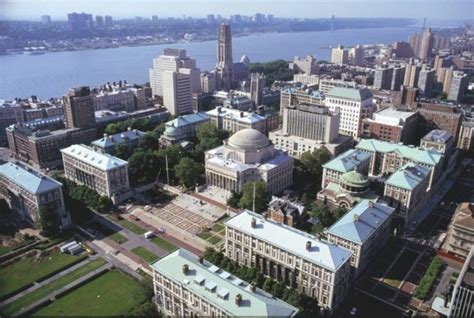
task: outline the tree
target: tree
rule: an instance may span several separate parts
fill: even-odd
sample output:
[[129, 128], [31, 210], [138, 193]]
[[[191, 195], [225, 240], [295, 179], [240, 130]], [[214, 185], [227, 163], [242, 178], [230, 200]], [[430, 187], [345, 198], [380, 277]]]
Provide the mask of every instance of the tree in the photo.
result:
[[256, 181], [252, 182], [249, 182], [244, 185], [241, 198], [239, 202], [239, 208], [253, 210], [254, 192], [254, 184], [255, 186], [255, 212], [262, 212], [266, 209], [267, 205], [270, 200], [270, 197], [266, 190], [266, 184], [261, 181]]
[[105, 196], [100, 196], [100, 197], [98, 201], [98, 205], [97, 210], [100, 212], [104, 212], [109, 210], [113, 207], [113, 203], [111, 199], [109, 197]]
[[220, 139], [216, 137], [211, 137], [213, 138], [206, 138], [202, 139], [196, 147], [196, 151], [203, 153], [208, 150], [215, 148], [221, 145], [222, 143]]
[[272, 289], [274, 282], [270, 277], [266, 277], [265, 281], [264, 282], [262, 287], [264, 291], [270, 292]]
[[331, 154], [324, 148], [314, 150], [313, 152], [306, 152], [301, 155], [300, 161], [304, 168], [307, 172], [314, 176], [318, 176], [322, 175], [323, 170], [322, 165], [331, 159]]
[[144, 134], [140, 140], [139, 145], [139, 147], [148, 150], [154, 150], [159, 148], [159, 136], [158, 138], [155, 136], [157, 135], [152, 132], [148, 132]]
[[47, 237], [51, 237], [57, 234], [59, 231], [58, 217], [55, 212], [53, 208], [49, 206], [40, 206], [39, 210], [40, 222], [42, 230], [41, 234]]
[[321, 223], [317, 223], [312, 226], [311, 230], [313, 234], [318, 234], [324, 231], [324, 227]]
[[294, 179], [294, 183], [301, 186], [302, 187], [296, 190], [307, 199], [313, 198], [320, 187], [322, 176], [322, 172], [323, 170], [322, 165], [331, 159], [331, 155], [324, 147], [310, 152], [304, 152], [299, 160], [295, 160]]
[[130, 176], [132, 181], [136, 183], [144, 183], [149, 182], [155, 180], [160, 168], [160, 164], [159, 159], [155, 153], [151, 150], [137, 149], [129, 159], [128, 161], [129, 165], [129, 170]]
[[231, 195], [227, 200], [227, 205], [234, 208], [238, 208], [239, 206], [239, 202], [242, 196], [242, 195], [234, 191], [231, 191]]
[[199, 141], [210, 138], [218, 138], [218, 130], [216, 126], [210, 123], [206, 123], [198, 126], [196, 130], [196, 136]]
[[191, 187], [196, 185], [202, 173], [202, 167], [193, 160], [185, 157], [180, 160], [179, 164], [175, 166], [175, 172], [176, 176], [179, 180], [180, 184], [186, 187]]
[[119, 143], [115, 148], [115, 156], [123, 160], [128, 160], [131, 154], [131, 153], [128, 147], [125, 143]]

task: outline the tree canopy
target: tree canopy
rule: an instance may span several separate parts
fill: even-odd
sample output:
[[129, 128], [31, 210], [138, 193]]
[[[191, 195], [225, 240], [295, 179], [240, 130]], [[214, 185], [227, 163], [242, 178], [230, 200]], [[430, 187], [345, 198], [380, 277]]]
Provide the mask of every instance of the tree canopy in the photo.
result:
[[242, 192], [242, 196], [239, 202], [239, 208], [253, 210], [254, 186], [255, 185], [255, 212], [263, 212], [267, 207], [269, 200], [270, 202], [270, 197], [266, 189], [266, 184], [262, 181], [255, 181], [253, 182], [247, 182], [243, 187]]
[[186, 187], [191, 187], [196, 185], [203, 172], [202, 166], [200, 165], [190, 158], [184, 157], [180, 161], [175, 167], [175, 173], [178, 180], [180, 184]]
[[43, 236], [50, 237], [55, 236], [59, 231], [58, 214], [57, 216], [53, 208], [49, 206], [40, 206], [39, 210], [40, 222], [42, 230], [41, 232]]

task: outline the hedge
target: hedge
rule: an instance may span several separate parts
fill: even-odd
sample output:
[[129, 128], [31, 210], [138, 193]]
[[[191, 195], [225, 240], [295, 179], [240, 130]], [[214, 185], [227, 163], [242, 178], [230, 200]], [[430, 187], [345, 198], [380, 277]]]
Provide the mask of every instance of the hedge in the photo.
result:
[[427, 270], [425, 274], [420, 281], [415, 291], [414, 296], [419, 299], [424, 300], [426, 299], [430, 291], [440, 272], [443, 266], [443, 261], [437, 255], [432, 261]]

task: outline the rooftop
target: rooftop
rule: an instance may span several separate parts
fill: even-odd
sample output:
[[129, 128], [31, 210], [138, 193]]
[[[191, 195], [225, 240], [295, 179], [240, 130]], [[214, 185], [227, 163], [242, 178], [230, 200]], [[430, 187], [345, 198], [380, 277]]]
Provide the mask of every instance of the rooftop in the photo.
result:
[[108, 154], [102, 154], [95, 151], [91, 148], [86, 145], [72, 145], [68, 147], [60, 150], [62, 153], [73, 157], [85, 163], [93, 166], [101, 170], [106, 171], [114, 169], [119, 167], [128, 165], [127, 161], [122, 160], [116, 157], [112, 156]]
[[[295, 229], [268, 219], [266, 220], [259, 214], [246, 210], [225, 222], [225, 225], [269, 243], [291, 253], [329, 270], [335, 272], [350, 259], [352, 252], [348, 250], [335, 245], [326, 241], [320, 240], [309, 234]], [[256, 227], [251, 227], [252, 219], [256, 219]], [[306, 249], [307, 242], [311, 243], [310, 250]]]
[[254, 123], [259, 122], [265, 120], [265, 116], [260, 115], [254, 112], [247, 112], [236, 109], [227, 108], [219, 106], [205, 113], [209, 116], [223, 117], [235, 120], [244, 123]]
[[335, 87], [331, 89], [331, 90], [327, 95], [327, 97], [333, 97], [354, 100], [359, 101], [363, 101], [367, 99], [372, 98], [373, 96], [369, 89], [365, 88], [351, 88], [339, 87]]
[[408, 118], [416, 114], [415, 112], [398, 110], [391, 108], [387, 108], [385, 109], [380, 111], [373, 114], [373, 121], [376, 122], [385, 124], [395, 126], [403, 125]]
[[364, 199], [356, 205], [328, 229], [328, 233], [348, 240], [358, 244], [363, 244], [377, 229], [393, 213], [394, 209], [383, 203], [374, 202]]
[[402, 167], [391, 175], [384, 183], [390, 185], [400, 188], [408, 190], [412, 190], [415, 188], [427, 177], [431, 170], [425, 167], [411, 163], [407, 163]]
[[197, 123], [204, 121], [209, 120], [209, 116], [207, 114], [198, 112], [196, 113], [184, 115], [181, 115], [174, 119], [170, 121], [166, 122], [166, 126], [169, 126], [180, 127]]
[[[249, 284], [206, 261], [201, 264], [198, 257], [192, 253], [184, 249], [179, 249], [152, 264], [151, 267], [157, 272], [162, 274], [180, 284], [200, 297], [205, 299], [226, 312], [228, 316], [241, 317], [292, 317], [298, 310], [298, 309], [275, 297], [259, 289], [252, 291]], [[240, 305], [236, 304], [235, 299], [240, 293], [241, 297]], [[187, 271], [183, 270], [187, 264]]]
[[447, 131], [438, 129], [433, 129], [435, 130], [432, 130], [422, 138], [423, 140], [428, 141], [445, 144], [448, 140], [452, 139], [453, 137], [452, 133], [451, 133]]
[[129, 130], [123, 132], [108, 136], [104, 136], [103, 138], [93, 141], [91, 144], [101, 148], [106, 148], [112, 146], [132, 140], [140, 139], [145, 133], [141, 131], [129, 129]]
[[17, 184], [29, 192], [37, 195], [46, 192], [62, 187], [62, 184], [54, 179], [47, 176], [41, 173], [22, 163], [8, 162], [0, 166], [0, 174], [16, 184]]
[[429, 165], [435, 165], [439, 162], [442, 157], [442, 154], [436, 150], [432, 149], [426, 150], [410, 146], [404, 145], [401, 143], [394, 143], [373, 139], [361, 139], [359, 143], [356, 145], [356, 149], [364, 150], [372, 152], [379, 152], [384, 153], [397, 152], [401, 157], [410, 159], [416, 162], [423, 163]]
[[358, 167], [363, 162], [370, 160], [371, 155], [365, 152], [355, 149], [351, 149], [341, 154], [337, 157], [323, 164], [323, 168], [334, 170], [344, 173], [351, 171]]

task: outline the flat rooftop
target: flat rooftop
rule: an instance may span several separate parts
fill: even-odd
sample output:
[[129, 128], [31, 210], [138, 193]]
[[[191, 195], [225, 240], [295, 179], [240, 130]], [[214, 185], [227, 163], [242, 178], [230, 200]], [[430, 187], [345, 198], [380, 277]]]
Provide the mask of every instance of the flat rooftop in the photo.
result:
[[20, 186], [27, 191], [31, 193], [36, 195], [56, 189], [62, 187], [62, 184], [54, 179], [49, 177], [26, 165], [27, 164], [19, 163], [8, 162], [0, 166], [0, 174], [14, 183]]

